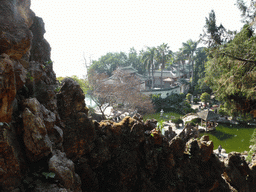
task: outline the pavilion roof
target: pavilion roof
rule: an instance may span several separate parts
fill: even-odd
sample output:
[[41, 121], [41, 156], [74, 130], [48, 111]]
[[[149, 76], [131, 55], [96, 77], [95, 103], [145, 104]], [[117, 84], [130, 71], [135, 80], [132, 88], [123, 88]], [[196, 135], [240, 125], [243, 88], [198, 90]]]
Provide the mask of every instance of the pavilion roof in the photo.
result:
[[207, 119], [207, 121], [214, 120], [218, 119], [218, 118], [220, 115], [216, 113], [212, 112], [214, 111], [207, 110], [205, 110], [197, 113], [199, 117], [200, 118], [206, 121]]

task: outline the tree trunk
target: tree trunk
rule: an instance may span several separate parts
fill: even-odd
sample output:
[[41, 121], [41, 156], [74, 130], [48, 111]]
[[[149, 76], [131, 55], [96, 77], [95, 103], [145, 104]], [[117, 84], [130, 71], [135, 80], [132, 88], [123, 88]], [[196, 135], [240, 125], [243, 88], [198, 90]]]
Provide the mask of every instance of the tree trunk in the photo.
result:
[[161, 66], [161, 90], [163, 88], [163, 84], [162, 86], [163, 80], [163, 76], [162, 78], [163, 72], [163, 68]]
[[154, 69], [153, 68], [154, 68], [152, 64], [152, 89], [154, 88]]
[[193, 85], [194, 71], [194, 64], [192, 59], [191, 63], [192, 61], [192, 72], [191, 77], [192, 75], [191, 86], [193, 92]]

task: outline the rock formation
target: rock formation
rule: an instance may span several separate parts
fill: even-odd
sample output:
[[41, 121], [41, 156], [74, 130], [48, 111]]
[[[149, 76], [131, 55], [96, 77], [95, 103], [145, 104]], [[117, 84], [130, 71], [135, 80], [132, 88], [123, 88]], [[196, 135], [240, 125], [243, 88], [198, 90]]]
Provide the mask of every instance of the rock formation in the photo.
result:
[[65, 191], [69, 192], [90, 191], [104, 192], [109, 191], [202, 191], [255, 191], [256, 172], [255, 163], [250, 168], [239, 153], [231, 153], [227, 161], [222, 163], [213, 152], [213, 144], [206, 136], [199, 140], [176, 136], [170, 141], [155, 128], [156, 122], [151, 120], [145, 122], [138, 116], [126, 117], [120, 122], [105, 121], [97, 122], [88, 118], [88, 110], [84, 102], [84, 95], [78, 84], [70, 78], [64, 79], [61, 85], [57, 84], [50, 57], [50, 46], [44, 38], [45, 30], [43, 20], [35, 15], [30, 9], [30, 0], [2, 0], [0, 6], [0, 159], [0, 191], [9, 192], [19, 192], [30, 191], [37, 192], [50, 191], [54, 192]]

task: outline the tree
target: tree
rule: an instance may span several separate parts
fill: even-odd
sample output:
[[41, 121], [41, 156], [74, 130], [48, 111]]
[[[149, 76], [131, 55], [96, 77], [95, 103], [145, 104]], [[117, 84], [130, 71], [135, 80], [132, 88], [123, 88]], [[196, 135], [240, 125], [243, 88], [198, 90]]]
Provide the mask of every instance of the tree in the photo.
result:
[[128, 62], [131, 66], [132, 64], [132, 67], [138, 70], [138, 73], [143, 74], [146, 72], [145, 68], [143, 67], [142, 56], [142, 55], [137, 53], [137, 51], [133, 48], [135, 47], [131, 48], [129, 53], [128, 56], [127, 64]]
[[186, 57], [184, 53], [183, 52], [182, 48], [180, 48], [179, 51], [174, 54], [175, 56], [174, 63], [176, 63], [178, 68], [179, 73], [180, 75], [180, 70], [181, 72], [180, 68], [181, 64], [183, 68], [183, 73], [185, 69], [185, 67], [184, 69]]
[[197, 42], [193, 42], [191, 39], [189, 40], [185, 43], [183, 43], [183, 52], [186, 56], [187, 54], [187, 57], [189, 61], [189, 65], [192, 66], [191, 73], [192, 71], [192, 76], [191, 76], [192, 78], [191, 87], [193, 87], [194, 66], [194, 56], [197, 46]]
[[105, 111], [107, 108], [108, 107], [112, 105], [116, 102], [116, 98], [115, 98], [112, 85], [106, 84], [104, 82], [108, 77], [106, 74], [102, 73], [103, 74], [98, 74], [98, 73], [94, 71], [93, 73], [91, 72], [88, 76], [89, 83], [88, 92], [87, 92], [90, 97], [96, 104], [98, 108], [102, 114], [102, 118], [106, 120]]
[[145, 95], [140, 92], [142, 88], [142, 83], [139, 78], [137, 78], [134, 74], [130, 74], [119, 69], [118, 69], [113, 72], [115, 81], [113, 85], [113, 90], [117, 103], [124, 105], [127, 108], [131, 110], [138, 111], [138, 112], [143, 114], [148, 113], [152, 113], [154, 110], [150, 97]]
[[151, 67], [152, 77], [151, 75], [152, 79], [152, 90], [154, 87], [154, 75], [155, 63], [156, 53], [156, 49], [155, 47], [149, 48], [151, 47], [147, 47], [147, 51], [145, 52], [144, 53], [142, 59], [144, 62], [144, 67], [147, 68], [149, 75], [150, 78], [150, 69]]
[[190, 103], [191, 103], [192, 96], [189, 92], [186, 96], [186, 100]]
[[209, 94], [206, 92], [202, 94], [200, 98], [203, 103], [204, 101], [205, 105], [206, 106], [207, 106], [207, 102], [211, 101], [210, 100], [210, 94]]
[[162, 86], [163, 81], [162, 74], [163, 76], [163, 71], [165, 67], [166, 62], [170, 60], [172, 57], [172, 52], [173, 51], [169, 50], [169, 48], [168, 44], [164, 44], [164, 42], [162, 45], [158, 46], [156, 52], [157, 50], [157, 59], [160, 64], [161, 64], [161, 88], [163, 88], [163, 84]]
[[224, 43], [226, 43], [233, 39], [233, 35], [237, 34], [235, 33], [237, 32], [230, 31], [226, 31], [226, 30], [222, 24], [221, 24], [218, 26], [217, 27], [215, 13], [213, 9], [209, 14], [209, 18], [206, 18], [206, 25], [203, 27], [207, 30], [202, 32], [204, 33], [202, 34], [200, 34], [200, 41], [209, 46], [207, 47], [216, 47], [223, 44]]
[[243, 19], [243, 22], [247, 24], [252, 23], [256, 24], [255, 23], [256, 17], [256, 2], [255, 0], [251, 0], [250, 4], [248, 7], [246, 4], [244, 1], [245, 0], [237, 0], [237, 5], [239, 9], [242, 13], [241, 15]]
[[154, 111], [153, 106], [151, 100], [148, 96], [144, 95], [140, 92], [141, 88], [141, 83], [137, 77], [123, 71], [118, 68], [113, 73], [110, 80], [106, 75], [94, 73], [96, 74], [89, 76], [90, 90], [90, 94], [102, 113], [102, 116], [105, 118], [104, 112], [108, 106], [113, 106], [117, 104], [124, 106], [122, 110], [125, 110], [125, 108], [135, 111], [136, 110], [142, 114], [147, 112], [150, 113]]
[[98, 73], [99, 74], [105, 73], [106, 74], [109, 76], [111, 76], [112, 72], [119, 66], [125, 66], [129, 65], [128, 61], [127, 56], [124, 52], [119, 52], [121, 53], [107, 53], [106, 55], [99, 57], [101, 58], [97, 61], [93, 61], [91, 66], [89, 67], [88, 72], [89, 73], [94, 73], [94, 71]]
[[242, 30], [242, 31], [237, 34], [234, 39], [230, 42], [220, 46], [213, 49], [209, 47], [208, 51], [211, 55], [211, 57], [205, 66], [205, 75], [204, 82], [208, 84], [212, 88], [216, 95], [217, 99], [223, 102], [228, 102], [233, 103], [232, 108], [233, 112], [235, 110], [245, 115], [247, 113], [253, 113], [256, 106], [256, 100], [255, 102], [256, 94], [255, 88], [256, 82], [256, 38], [250, 25], [245, 25]]
[[[201, 47], [199, 48], [197, 48], [196, 53], [194, 59], [194, 73], [193, 80], [195, 89], [193, 94], [198, 94], [200, 91], [200, 93], [205, 92], [206, 88], [207, 88], [205, 84], [202, 83], [201, 82], [202, 80], [205, 76], [205, 64], [207, 61], [207, 54], [205, 50], [205, 48]], [[202, 86], [200, 85], [202, 84]]]

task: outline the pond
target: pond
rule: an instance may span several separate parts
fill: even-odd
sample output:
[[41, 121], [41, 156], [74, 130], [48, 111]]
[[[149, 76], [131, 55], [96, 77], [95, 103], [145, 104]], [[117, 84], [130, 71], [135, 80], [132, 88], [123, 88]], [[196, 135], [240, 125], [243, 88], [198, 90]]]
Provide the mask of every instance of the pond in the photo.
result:
[[241, 124], [236, 125], [226, 124], [220, 124], [216, 127], [216, 131], [208, 133], [204, 133], [200, 134], [200, 136], [205, 135], [209, 135], [210, 140], [212, 140], [214, 144], [214, 150], [218, 148], [219, 144], [220, 145], [225, 149], [227, 153], [234, 151], [239, 152], [249, 151], [250, 141], [253, 132], [256, 127], [255, 126], [239, 125]]

